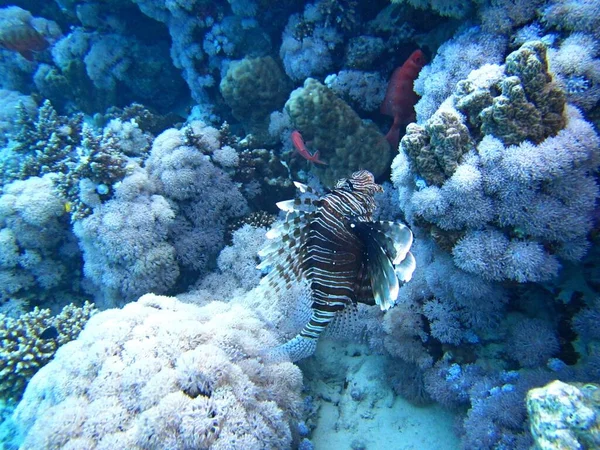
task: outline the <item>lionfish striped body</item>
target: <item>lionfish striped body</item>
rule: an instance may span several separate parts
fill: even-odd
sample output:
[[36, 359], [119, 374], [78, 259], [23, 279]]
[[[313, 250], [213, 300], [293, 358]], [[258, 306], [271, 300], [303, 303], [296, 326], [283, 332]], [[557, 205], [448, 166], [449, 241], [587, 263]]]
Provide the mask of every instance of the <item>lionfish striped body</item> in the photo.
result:
[[415, 261], [409, 251], [412, 241], [412, 234], [406, 226], [392, 222], [374, 222], [372, 217], [375, 207], [374, 193], [383, 191], [381, 187], [375, 183], [373, 175], [367, 171], [358, 171], [348, 179], [339, 180], [334, 189], [320, 198], [309, 188], [299, 183], [295, 183], [301, 193], [313, 194], [313, 198], [299, 199], [278, 203], [278, 207], [288, 213], [285, 221], [269, 231], [266, 236], [274, 241], [258, 253], [264, 259], [258, 268], [273, 268], [264, 280], [277, 290], [290, 287], [292, 282], [306, 279], [310, 284], [312, 299], [312, 313], [309, 321], [295, 338], [280, 347], [294, 361], [308, 356], [314, 352], [319, 336], [336, 315], [347, 307], [358, 303], [377, 304], [383, 309], [387, 309], [394, 304], [398, 295], [399, 281], [409, 281], [415, 266]]

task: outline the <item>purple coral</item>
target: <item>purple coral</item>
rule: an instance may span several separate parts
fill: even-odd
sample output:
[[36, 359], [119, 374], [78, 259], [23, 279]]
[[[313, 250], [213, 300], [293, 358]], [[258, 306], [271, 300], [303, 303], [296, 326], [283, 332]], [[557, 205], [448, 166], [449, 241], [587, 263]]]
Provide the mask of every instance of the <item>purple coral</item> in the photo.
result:
[[555, 331], [550, 323], [541, 319], [536, 318], [530, 319], [527, 318], [519, 320], [513, 325], [511, 329], [507, 347], [507, 352], [509, 357], [517, 361], [522, 367], [536, 367], [544, 365], [548, 359], [555, 355], [559, 351], [560, 347], [558, 337]]

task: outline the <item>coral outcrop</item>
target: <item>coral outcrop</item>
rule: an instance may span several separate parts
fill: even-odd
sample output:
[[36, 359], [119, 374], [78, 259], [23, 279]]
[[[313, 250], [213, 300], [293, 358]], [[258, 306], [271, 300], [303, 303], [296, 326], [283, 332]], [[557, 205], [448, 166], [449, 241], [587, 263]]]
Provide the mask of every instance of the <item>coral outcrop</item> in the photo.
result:
[[363, 169], [372, 172], [375, 177], [381, 176], [388, 168], [391, 156], [389, 145], [375, 125], [362, 120], [344, 101], [340, 99], [328, 88], [315, 79], [308, 78], [302, 87], [292, 92], [285, 106], [294, 127], [301, 132], [306, 142], [310, 142], [310, 147], [320, 151], [321, 159], [328, 164], [313, 169], [322, 182], [331, 187], [337, 179], [350, 176], [354, 171]]
[[119, 310], [108, 310], [95, 315], [77, 339], [59, 349], [55, 358], [32, 379], [13, 417], [25, 437], [21, 449], [69, 447], [104, 449], [180, 449], [201, 448], [222, 449], [272, 449], [291, 448], [295, 424], [301, 405], [302, 376], [298, 368], [288, 362], [266, 363], [259, 357], [262, 349], [275, 344], [275, 339], [251, 310], [214, 301], [202, 308], [173, 299], [149, 294]]
[[400, 153], [393, 162], [392, 178], [400, 192], [400, 203], [411, 222], [425, 226], [440, 245], [452, 251], [455, 264], [462, 269], [490, 280], [543, 281], [556, 275], [560, 267], [559, 258], [570, 261], [581, 260], [588, 246], [587, 234], [590, 230], [598, 189], [591, 174], [600, 164], [599, 137], [577, 109], [566, 105], [566, 98], [548, 70], [545, 44], [533, 40], [507, 56], [505, 66], [483, 65], [457, 84], [454, 95], [448, 98], [424, 125], [410, 124], [400, 146]]
[[543, 387], [530, 390], [527, 395], [527, 407], [530, 424], [530, 429], [536, 443], [535, 448], [542, 450], [565, 448], [573, 449], [596, 448], [600, 445], [600, 386], [593, 383], [566, 383], [556, 380]]

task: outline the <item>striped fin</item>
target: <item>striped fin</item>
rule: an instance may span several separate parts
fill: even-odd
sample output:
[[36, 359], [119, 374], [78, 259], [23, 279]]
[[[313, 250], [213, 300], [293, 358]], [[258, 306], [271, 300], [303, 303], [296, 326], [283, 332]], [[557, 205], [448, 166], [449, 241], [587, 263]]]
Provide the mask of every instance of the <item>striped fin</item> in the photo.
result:
[[272, 240], [257, 253], [263, 259], [257, 268], [263, 270], [270, 267], [271, 271], [260, 282], [267, 283], [277, 292], [291, 288], [291, 284], [303, 278], [304, 244], [306, 240], [311, 214], [294, 212], [283, 222], [277, 223], [266, 235]]
[[[376, 304], [383, 310], [389, 309], [396, 302], [399, 291], [399, 274], [402, 281], [412, 276], [411, 263], [415, 258], [406, 258], [412, 239], [412, 233], [409, 228], [402, 224], [391, 222], [378, 222], [372, 223], [360, 222], [355, 225], [357, 233], [362, 239], [366, 247], [368, 276], [372, 290], [372, 294]], [[402, 262], [407, 259], [406, 265], [398, 267], [393, 263], [396, 261]]]
[[405, 283], [409, 281], [412, 277], [413, 272], [416, 268], [416, 261], [414, 257], [410, 251], [406, 255], [405, 259], [395, 266], [395, 273], [399, 280]]
[[365, 324], [360, 324], [357, 305], [353, 303], [337, 313], [325, 331], [325, 335], [332, 337], [347, 337], [351, 335], [355, 335], [363, 329]]
[[299, 193], [304, 195], [290, 200], [281, 201], [275, 204], [279, 209], [285, 212], [295, 212], [300, 211], [311, 212], [316, 210], [320, 204], [320, 198], [317, 192], [309, 186], [298, 182], [294, 182], [295, 187], [298, 189]]

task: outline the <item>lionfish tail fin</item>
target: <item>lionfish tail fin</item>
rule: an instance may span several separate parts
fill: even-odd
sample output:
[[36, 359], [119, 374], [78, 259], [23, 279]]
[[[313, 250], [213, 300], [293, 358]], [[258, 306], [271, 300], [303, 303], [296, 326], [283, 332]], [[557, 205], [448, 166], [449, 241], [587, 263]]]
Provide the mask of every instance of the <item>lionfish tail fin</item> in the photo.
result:
[[270, 360], [283, 360], [288, 359], [293, 362], [295, 362], [310, 356], [315, 352], [317, 345], [317, 339], [300, 335], [297, 336], [285, 343], [271, 350], [267, 353], [267, 357]]

